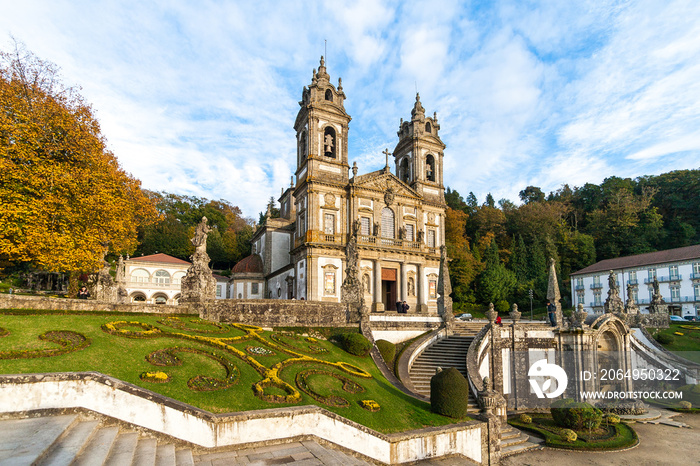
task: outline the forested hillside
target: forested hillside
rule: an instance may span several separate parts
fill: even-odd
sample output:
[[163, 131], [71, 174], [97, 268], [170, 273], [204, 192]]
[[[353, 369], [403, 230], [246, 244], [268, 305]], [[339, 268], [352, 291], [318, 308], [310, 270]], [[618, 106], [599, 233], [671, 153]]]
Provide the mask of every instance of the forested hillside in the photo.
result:
[[569, 274], [600, 260], [685, 246], [700, 243], [700, 169], [676, 171], [656, 176], [645, 176], [634, 179], [610, 177], [598, 185], [588, 183], [581, 187], [565, 186], [547, 195], [538, 187], [530, 186], [520, 192], [521, 206], [506, 199], [495, 202], [490, 193], [482, 204], [471, 192], [464, 199], [459, 193], [448, 188], [445, 196], [448, 205], [446, 235], [454, 297], [455, 303], [499, 303], [505, 309], [505, 301], [529, 307], [528, 290], [533, 288], [536, 307], [546, 299], [547, 275], [547, 257], [556, 258], [565, 306], [570, 305]]
[[136, 251], [136, 255], [147, 255], [157, 253], [163, 253], [187, 260], [194, 251], [194, 247], [190, 240], [193, 236], [195, 227], [205, 215], [212, 230], [207, 239], [207, 251], [212, 261], [212, 269], [227, 271], [242, 258], [250, 254], [250, 240], [254, 231], [254, 222], [250, 219], [243, 218], [241, 210], [224, 199], [216, 201], [203, 198], [159, 192], [144, 191], [152, 200], [161, 216], [156, 223], [140, 228], [138, 238], [140, 243]]

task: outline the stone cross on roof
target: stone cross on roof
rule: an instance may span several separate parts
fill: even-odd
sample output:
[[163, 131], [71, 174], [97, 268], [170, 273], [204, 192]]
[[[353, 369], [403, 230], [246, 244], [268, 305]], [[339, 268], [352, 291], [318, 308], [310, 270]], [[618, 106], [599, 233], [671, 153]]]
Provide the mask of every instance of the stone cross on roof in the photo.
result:
[[383, 155], [384, 153], [386, 158], [386, 163], [385, 167], [388, 168], [389, 166], [389, 164], [388, 159], [390, 154], [391, 156], [391, 152], [388, 151], [388, 149], [385, 149], [385, 151], [383, 151]]

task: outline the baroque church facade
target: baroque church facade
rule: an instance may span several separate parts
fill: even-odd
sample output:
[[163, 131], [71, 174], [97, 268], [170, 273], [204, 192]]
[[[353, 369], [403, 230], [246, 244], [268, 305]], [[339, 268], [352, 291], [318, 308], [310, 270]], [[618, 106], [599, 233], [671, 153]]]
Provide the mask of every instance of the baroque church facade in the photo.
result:
[[[331, 82], [322, 57], [318, 71], [314, 70], [311, 84], [303, 89], [299, 112], [294, 125], [297, 143], [297, 165], [290, 187], [281, 193], [279, 219], [269, 215], [253, 236], [252, 255], [239, 262], [232, 271], [229, 296], [235, 299], [301, 299], [319, 301], [340, 302], [346, 263], [346, 245], [352, 235], [356, 235], [359, 258], [359, 277], [363, 286], [365, 302], [372, 312], [395, 311], [397, 301], [407, 301], [410, 313], [436, 314], [440, 248], [444, 245], [445, 211], [443, 176], [444, 143], [440, 140], [437, 116], [427, 117], [418, 95], [409, 120], [400, 122], [397, 144], [392, 154], [384, 150], [386, 166], [381, 170], [359, 175], [357, 165], [349, 165], [348, 143], [350, 115], [344, 109], [345, 96], [340, 78], [336, 87]], [[394, 158], [396, 170], [393, 174], [389, 167], [389, 156]]]

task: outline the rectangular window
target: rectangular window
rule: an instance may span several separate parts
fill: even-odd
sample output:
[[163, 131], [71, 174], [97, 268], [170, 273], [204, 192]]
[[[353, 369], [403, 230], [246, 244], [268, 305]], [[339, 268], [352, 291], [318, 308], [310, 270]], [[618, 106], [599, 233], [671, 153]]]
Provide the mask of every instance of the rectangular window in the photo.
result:
[[414, 225], [410, 224], [406, 224], [405, 226], [406, 230], [406, 238], [404, 238], [408, 241], [414, 241]]
[[672, 286], [670, 287], [671, 295], [671, 300], [674, 301], [679, 301], [680, 299], [680, 287], [676, 286]]
[[698, 276], [700, 276], [700, 262], [697, 262], [693, 264], [693, 273], [697, 279]]
[[256, 295], [259, 294], [259, 283], [252, 283], [251, 286], [251, 293], [252, 295]]
[[700, 285], [695, 285], [694, 288], [694, 296], [696, 301], [699, 300], [700, 300]]
[[673, 265], [669, 267], [669, 271], [670, 279], [673, 280], [679, 280], [678, 267], [677, 265]]
[[595, 276], [594, 279], [594, 285], [600, 285], [601, 281], [600, 283], [600, 276]]
[[332, 235], [335, 234], [335, 215], [326, 213], [324, 217], [324, 233], [328, 235]]
[[638, 283], [637, 279], [637, 275], [636, 271], [633, 271], [629, 273], [629, 283], [634, 285]]
[[583, 280], [582, 278], [578, 278], [577, 277], [576, 282], [577, 287], [583, 287]]
[[595, 291], [594, 294], [594, 305], [596, 306], [600, 306], [602, 305], [601, 296], [601, 292], [599, 291]]
[[216, 292], [216, 297], [219, 298], [222, 296], [222, 287], [221, 285], [217, 285]]
[[361, 226], [360, 233], [360, 234], [364, 236], [368, 236], [371, 234], [370, 231], [370, 224], [371, 222], [369, 217], [360, 217]]
[[583, 293], [579, 293], [577, 296], [577, 304], [585, 304], [585, 294]]
[[335, 272], [326, 272], [324, 278], [324, 293], [327, 295], [335, 295]]
[[656, 269], [649, 269], [648, 272], [648, 279], [650, 282], [654, 280], [656, 277]]
[[434, 229], [428, 229], [427, 232], [427, 238], [428, 244], [427, 242], [428, 247], [434, 248], [436, 243], [436, 233]]
[[429, 283], [429, 298], [434, 299], [437, 297], [436, 288], [436, 284], [437, 284], [435, 280], [430, 280]]

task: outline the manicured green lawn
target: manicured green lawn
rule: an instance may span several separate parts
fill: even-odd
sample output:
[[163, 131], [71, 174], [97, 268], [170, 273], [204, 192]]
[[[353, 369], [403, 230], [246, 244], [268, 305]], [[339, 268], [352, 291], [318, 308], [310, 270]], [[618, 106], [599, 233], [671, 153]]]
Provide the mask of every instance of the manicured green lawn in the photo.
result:
[[576, 431], [578, 438], [573, 442], [568, 442], [563, 439], [561, 434], [562, 428], [556, 425], [550, 414], [531, 414], [532, 422], [528, 424], [523, 423], [517, 418], [512, 418], [507, 422], [517, 428], [531, 431], [545, 438], [546, 446], [565, 449], [594, 451], [613, 450], [627, 448], [636, 444], [638, 440], [636, 432], [629, 426], [623, 423], [612, 425], [601, 424], [600, 428], [590, 432], [586, 430]]
[[666, 349], [675, 353], [684, 358], [695, 362], [700, 363], [700, 323], [695, 323], [691, 322], [685, 323], [674, 323], [673, 321], [668, 329], [648, 329], [651, 334], [655, 336], [658, 334], [665, 335], [674, 339], [671, 343], [662, 344]]
[[[352, 356], [321, 336], [330, 332], [322, 328], [315, 339], [289, 330], [272, 332], [245, 326], [214, 324], [189, 316], [142, 315], [107, 313], [82, 313], [0, 310], [0, 374], [82, 371], [97, 371], [215, 413], [315, 404], [376, 430], [387, 433], [452, 423], [458, 421], [430, 412], [430, 405], [405, 395], [384, 379], [370, 357]], [[140, 379], [140, 374], [161, 372], [169, 377], [169, 382], [159, 383]], [[361, 400], [375, 400], [381, 408], [377, 413], [360, 407]], [[61, 348], [60, 344], [69, 345], [66, 353], [54, 356], [41, 355], [48, 350]], [[70, 350], [70, 345], [81, 343], [81, 335], [89, 339], [89, 345], [82, 349]], [[63, 331], [47, 335], [49, 339], [39, 339], [40, 335], [52, 331]]]

